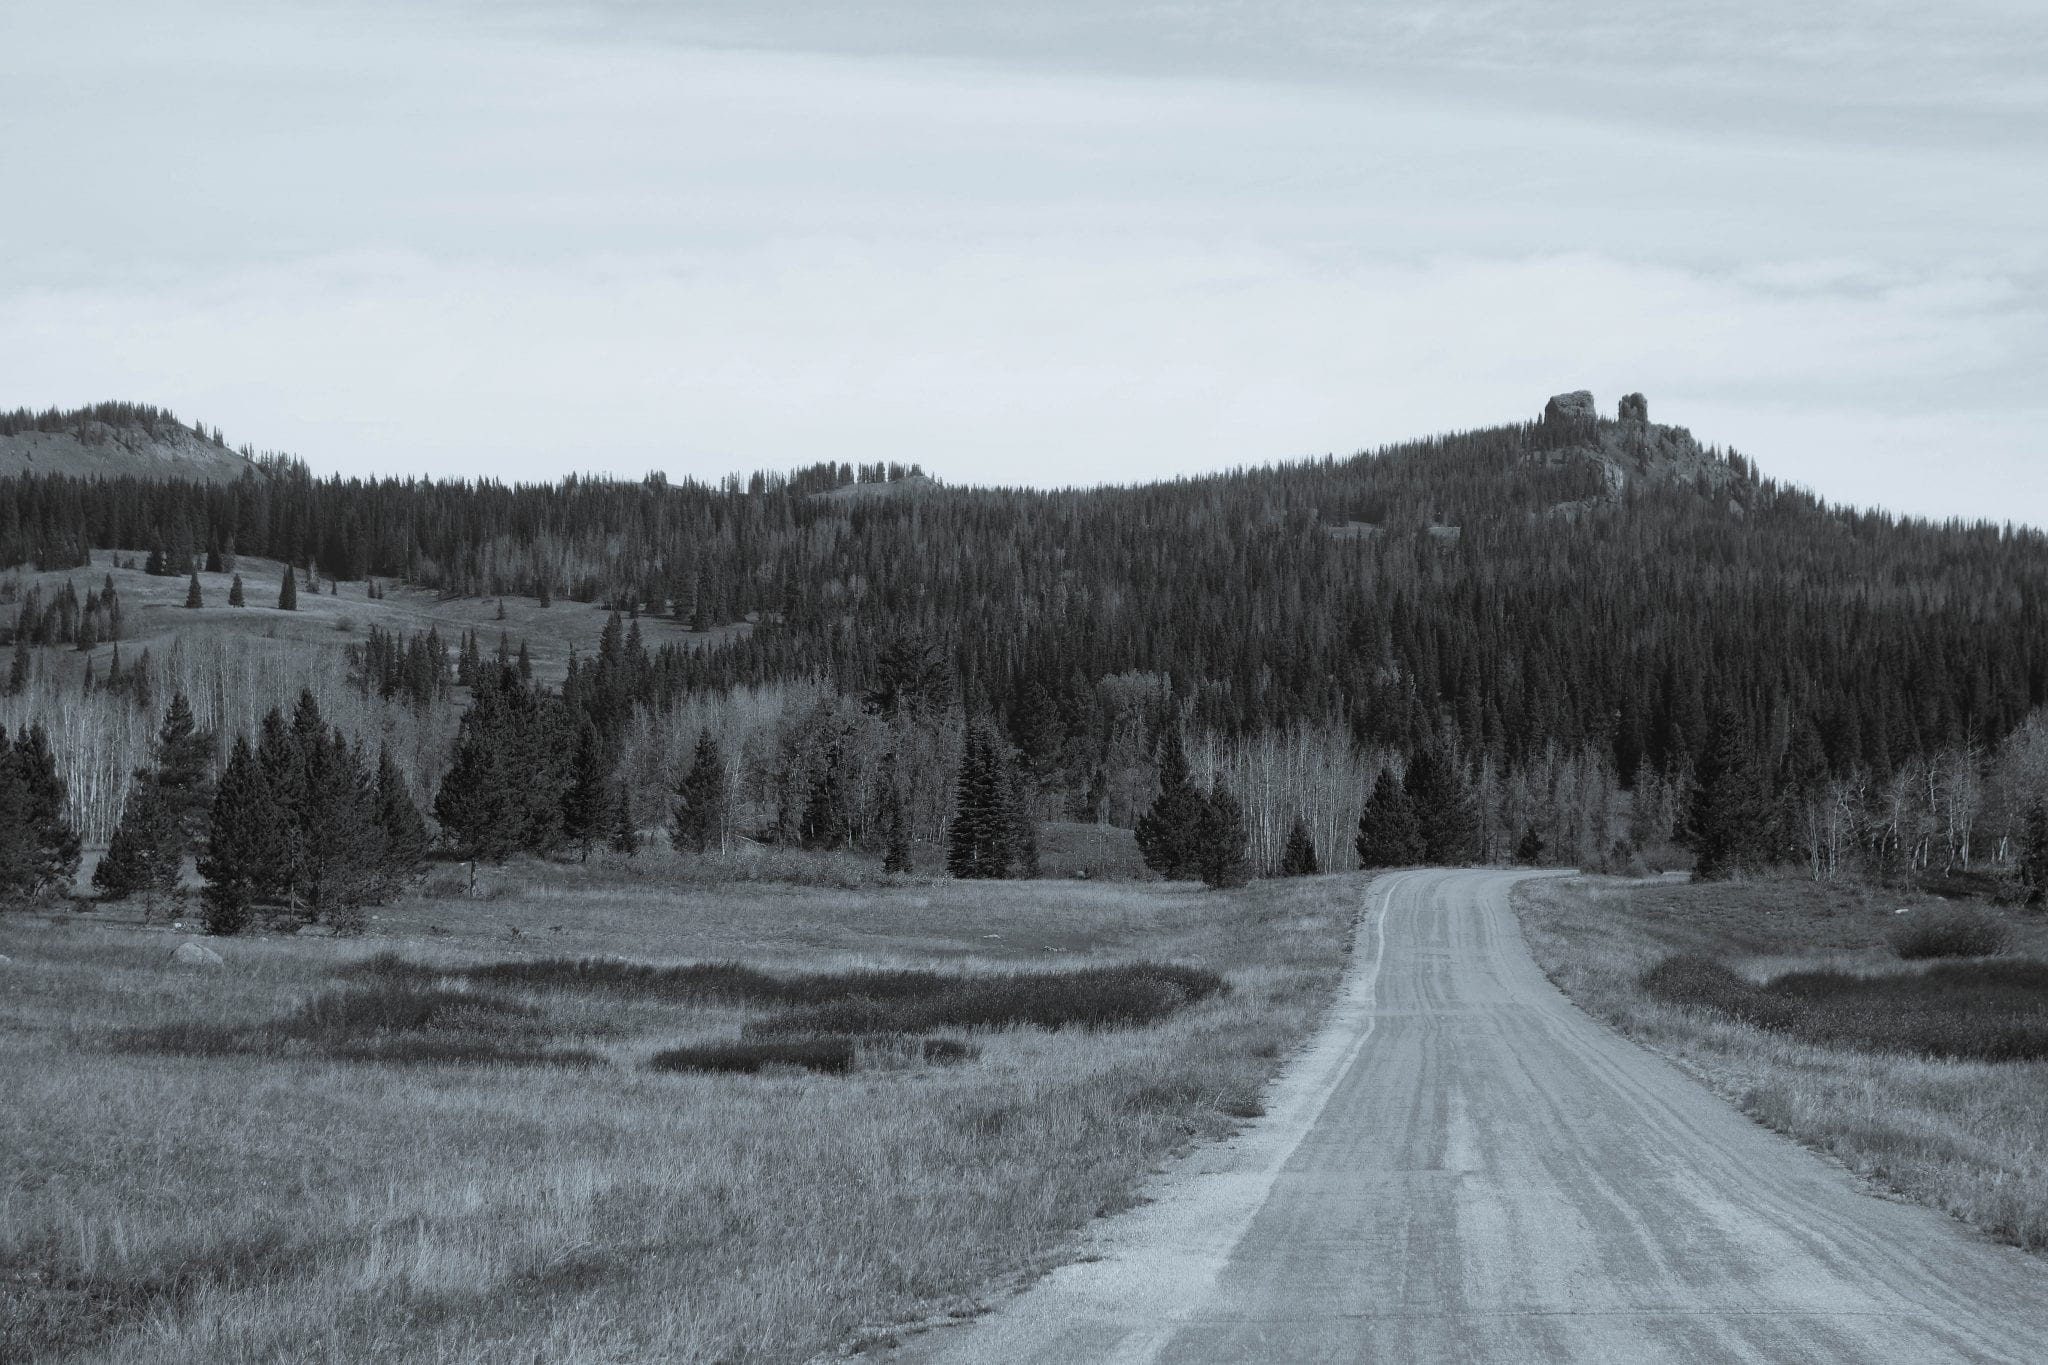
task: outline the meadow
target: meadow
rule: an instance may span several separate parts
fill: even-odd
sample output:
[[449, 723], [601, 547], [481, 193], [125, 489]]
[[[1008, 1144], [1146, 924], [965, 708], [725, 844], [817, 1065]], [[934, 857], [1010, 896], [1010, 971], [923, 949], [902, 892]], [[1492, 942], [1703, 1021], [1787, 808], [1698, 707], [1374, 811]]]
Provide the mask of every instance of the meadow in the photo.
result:
[[361, 939], [276, 934], [205, 942], [225, 959], [218, 969], [169, 966], [182, 932], [141, 926], [123, 907], [0, 916], [0, 1150], [0, 1360], [162, 1361], [796, 1360], [887, 1339], [906, 1325], [962, 1313], [1055, 1264], [1088, 1218], [1125, 1206], [1150, 1170], [1259, 1113], [1261, 1090], [1331, 998], [1363, 887], [1354, 876], [1260, 883], [1240, 892], [1094, 882], [665, 884], [646, 867], [597, 860], [484, 868], [475, 895], [430, 891], [381, 909]]
[[1901, 891], [1780, 879], [1706, 884], [1574, 880], [1528, 884], [1516, 896], [1523, 931], [1542, 969], [1581, 1007], [1676, 1062], [1762, 1123], [1829, 1155], [1884, 1189], [1944, 1210], [1995, 1238], [2040, 1252], [2048, 1243], [2048, 1059], [2048, 916], [1983, 905], [1951, 904], [1923, 890]]

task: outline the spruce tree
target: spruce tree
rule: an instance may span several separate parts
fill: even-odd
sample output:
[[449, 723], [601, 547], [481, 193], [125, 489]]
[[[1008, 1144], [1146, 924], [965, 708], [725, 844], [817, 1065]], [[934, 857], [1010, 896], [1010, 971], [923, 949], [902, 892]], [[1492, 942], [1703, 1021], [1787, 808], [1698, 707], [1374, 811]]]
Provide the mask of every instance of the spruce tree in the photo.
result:
[[1281, 860], [1280, 874], [1285, 877], [1314, 876], [1321, 871], [1311, 833], [1305, 821], [1297, 815], [1290, 829]]
[[1382, 768], [1359, 818], [1355, 846], [1361, 867], [1368, 869], [1405, 866], [1421, 861], [1423, 854], [1422, 842], [1414, 811], [1404, 785], [1390, 767]]
[[275, 814], [276, 837], [266, 844], [252, 872], [252, 883], [262, 897], [295, 901], [304, 867], [307, 775], [302, 743], [279, 708], [271, 708], [261, 723], [256, 751], [257, 762], [262, 771], [267, 798]]
[[562, 824], [565, 835], [579, 850], [580, 859], [586, 861], [592, 848], [605, 833], [611, 805], [611, 759], [597, 727], [586, 717], [579, 722], [570, 769], [570, 780], [563, 796]]
[[237, 572], [232, 579], [228, 599], [228, 606], [232, 608], [242, 608], [246, 606], [246, 600], [242, 580]]
[[33, 655], [26, 632], [19, 632], [15, 639], [7, 686], [8, 696], [16, 696], [25, 691], [33, 673]]
[[514, 785], [517, 776], [516, 741], [502, 683], [485, 682], [460, 722], [454, 760], [436, 793], [434, 815], [461, 857], [500, 861], [522, 846], [523, 802]]
[[2025, 903], [2034, 906], [2042, 905], [2048, 898], [2048, 803], [2036, 799], [2026, 811], [2017, 869], [2017, 875]]
[[1145, 865], [1169, 881], [1199, 875], [1197, 851], [1205, 800], [1193, 783], [1179, 732], [1171, 729], [1161, 741], [1159, 768], [1160, 792], [1150, 808], [1138, 821], [1135, 834]]
[[210, 772], [215, 743], [213, 733], [199, 729], [186, 696], [179, 691], [172, 696], [159, 731], [156, 752], [155, 782], [173, 811], [185, 847], [203, 834], [210, 795]]
[[142, 774], [134, 782], [109, 845], [94, 871], [93, 884], [105, 897], [143, 896], [148, 912], [175, 888], [179, 871], [182, 841], [175, 812], [150, 775]]
[[1522, 865], [1534, 866], [1540, 863], [1546, 850], [1546, 843], [1533, 823], [1526, 827], [1515, 849], [1515, 860]]
[[281, 583], [277, 605], [280, 610], [296, 611], [298, 590], [295, 569], [287, 563]]
[[1476, 804], [1465, 771], [1447, 744], [1425, 742], [1411, 755], [1403, 783], [1419, 836], [1419, 861], [1438, 866], [1453, 866], [1469, 863], [1477, 857], [1478, 823]]
[[198, 871], [207, 883], [203, 894], [205, 922], [209, 933], [229, 935], [238, 933], [247, 925], [261, 870], [275, 858], [271, 848], [279, 836], [279, 813], [270, 798], [261, 767], [245, 736], [237, 736], [213, 797], [204, 847], [198, 861]]
[[1732, 707], [1718, 706], [1707, 723], [1707, 736], [1695, 772], [1696, 787], [1688, 817], [1688, 832], [1695, 859], [1695, 876], [1701, 880], [1725, 879], [1750, 868], [1755, 864], [1767, 812], [1754, 769], [1747, 728]]
[[196, 571], [190, 575], [184, 607], [188, 609], [197, 609], [204, 606], [201, 582]]
[[23, 727], [13, 747], [13, 758], [21, 778], [25, 799], [21, 818], [30, 850], [30, 890], [35, 893], [69, 888], [81, 862], [81, 841], [66, 816], [67, 793], [41, 723]]
[[912, 869], [912, 856], [910, 826], [898, 777], [895, 756], [891, 754], [885, 759], [882, 786], [882, 819], [885, 841], [884, 872], [907, 875]]
[[1000, 877], [1007, 862], [1005, 830], [1006, 816], [998, 790], [992, 739], [979, 721], [968, 725], [956, 785], [953, 815], [947, 830], [947, 868], [952, 877], [966, 879]]
[[1220, 780], [1205, 799], [1198, 828], [1199, 836], [1196, 846], [1197, 870], [1202, 881], [1211, 889], [1226, 889], [1244, 886], [1249, 878], [1246, 823], [1241, 803]]
[[33, 855], [27, 811], [29, 802], [26, 784], [11, 746], [0, 746], [0, 902], [31, 894], [33, 883]]
[[640, 836], [628, 784], [621, 781], [616, 783], [608, 820], [607, 843], [611, 851], [633, 858], [640, 848]]
[[704, 853], [714, 841], [722, 842], [725, 813], [725, 778], [723, 761], [718, 744], [707, 727], [702, 729], [696, 743], [691, 766], [674, 790], [670, 827], [671, 845], [679, 852]]
[[799, 827], [799, 840], [805, 848], [839, 848], [849, 840], [849, 826], [842, 768], [842, 747], [835, 742], [828, 745], [822, 766], [814, 777]]
[[393, 890], [418, 874], [424, 865], [430, 844], [429, 831], [400, 770], [387, 749], [380, 749], [376, 778], [376, 822], [381, 833], [383, 871], [389, 888]]

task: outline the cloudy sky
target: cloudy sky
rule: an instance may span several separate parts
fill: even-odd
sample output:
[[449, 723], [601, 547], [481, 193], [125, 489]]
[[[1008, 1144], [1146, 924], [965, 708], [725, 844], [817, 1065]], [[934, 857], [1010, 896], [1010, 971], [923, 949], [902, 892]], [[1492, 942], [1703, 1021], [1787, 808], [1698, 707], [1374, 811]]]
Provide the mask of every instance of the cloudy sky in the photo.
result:
[[1532, 416], [1554, 390], [1646, 391], [1653, 413], [1835, 499], [1931, 515], [2048, 520], [2048, 9], [2037, 0], [1808, 0], [1336, 3], [1332, 0], [865, 0], [339, 0], [332, 2], [13, 0], [1, 7], [0, 406], [151, 400], [327, 470], [544, 479], [575, 470], [709, 475], [832, 460], [914, 459], [955, 482], [1117, 482], [1296, 457]]

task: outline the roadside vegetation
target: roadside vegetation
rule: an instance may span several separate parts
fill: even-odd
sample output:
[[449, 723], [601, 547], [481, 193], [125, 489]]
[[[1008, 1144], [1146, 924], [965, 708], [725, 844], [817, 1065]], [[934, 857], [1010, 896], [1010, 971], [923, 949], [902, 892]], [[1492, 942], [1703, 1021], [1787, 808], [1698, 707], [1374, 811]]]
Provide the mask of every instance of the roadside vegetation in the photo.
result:
[[0, 917], [0, 1094], [0, 1211], [0, 1359], [150, 1361], [619, 1359], [798, 1360], [956, 1311], [1050, 1266], [1081, 1223], [1125, 1205], [1156, 1164], [1259, 1113], [1263, 1086], [1316, 1019], [1340, 972], [1359, 889], [1355, 878], [1301, 878], [1215, 893], [1192, 886], [1013, 881], [671, 888], [646, 877], [646, 861], [599, 853], [587, 863], [507, 862], [468, 897], [407, 896], [376, 910], [359, 938], [263, 934], [211, 940], [222, 966], [171, 967], [178, 936], [121, 905]]
[[2048, 1156], [2039, 1139], [2048, 1126], [2048, 916], [2012, 907], [1952, 905], [1924, 892], [1787, 880], [1705, 883], [1574, 881], [1527, 884], [1517, 898], [1525, 936], [1542, 968], [1578, 1005], [1677, 1062], [1759, 1121], [1841, 1160], [1851, 1170], [1912, 1199], [1943, 1209], [1998, 1239], [2037, 1251], [2048, 1250]]

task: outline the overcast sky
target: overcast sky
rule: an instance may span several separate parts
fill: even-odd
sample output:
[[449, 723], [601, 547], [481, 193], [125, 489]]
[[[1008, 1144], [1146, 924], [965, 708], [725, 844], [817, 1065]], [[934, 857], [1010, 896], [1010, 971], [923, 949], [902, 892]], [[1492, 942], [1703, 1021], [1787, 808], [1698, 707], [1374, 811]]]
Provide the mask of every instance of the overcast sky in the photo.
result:
[[1533, 416], [1552, 391], [1647, 392], [1653, 413], [1833, 499], [1932, 515], [2048, 522], [2048, 11], [2039, 0], [1807, 0], [1344, 3], [1327, 0], [953, 0], [589, 0], [343, 0], [337, 4], [12, 0], [0, 5], [0, 406], [150, 400], [331, 471], [548, 479], [577, 470], [705, 476], [830, 460], [914, 460], [953, 482], [1117, 483], [1297, 457]]

